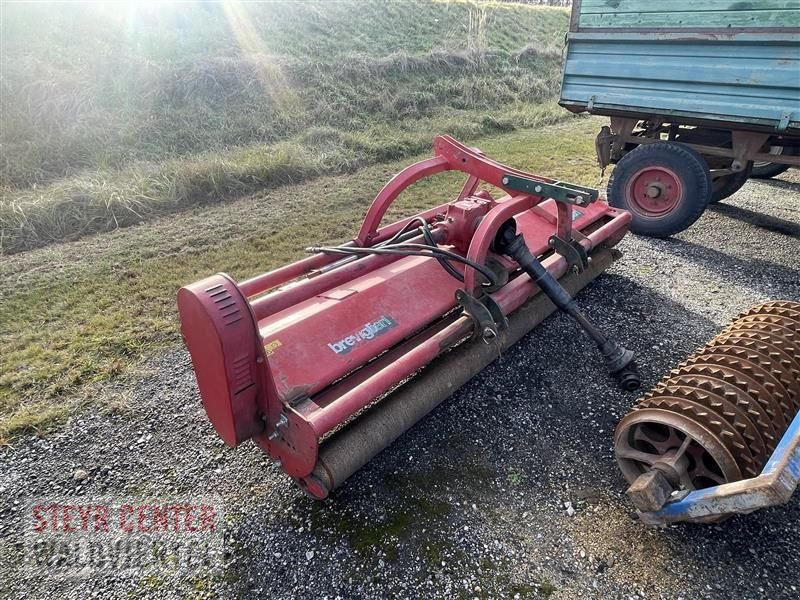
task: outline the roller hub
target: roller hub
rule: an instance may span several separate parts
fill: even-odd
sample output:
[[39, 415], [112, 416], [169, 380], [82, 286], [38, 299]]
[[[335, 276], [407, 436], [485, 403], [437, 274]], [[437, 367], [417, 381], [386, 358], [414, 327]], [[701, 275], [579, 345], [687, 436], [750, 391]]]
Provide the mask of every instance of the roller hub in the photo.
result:
[[[702, 406], [671, 397], [657, 397], [641, 403], [635, 411], [625, 417], [619, 426], [615, 442], [617, 461], [627, 480], [632, 483], [643, 473], [665, 463], [675, 470], [681, 489], [698, 489], [741, 478], [741, 472], [732, 453], [727, 448], [724, 440], [726, 436], [736, 436], [731, 428], [720, 425], [719, 418], [703, 423]], [[687, 458], [683, 463], [677, 463], [681, 457]]]

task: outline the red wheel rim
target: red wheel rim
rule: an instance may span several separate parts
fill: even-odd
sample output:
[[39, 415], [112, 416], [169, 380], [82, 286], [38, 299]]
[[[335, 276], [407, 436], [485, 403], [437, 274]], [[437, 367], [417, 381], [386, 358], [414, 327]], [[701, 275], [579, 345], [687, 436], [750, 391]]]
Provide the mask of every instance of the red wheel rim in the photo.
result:
[[684, 193], [684, 189], [681, 181], [677, 174], [669, 168], [658, 166], [649, 166], [639, 170], [629, 179], [625, 192], [629, 209], [645, 217], [660, 217], [672, 211], [682, 200]]

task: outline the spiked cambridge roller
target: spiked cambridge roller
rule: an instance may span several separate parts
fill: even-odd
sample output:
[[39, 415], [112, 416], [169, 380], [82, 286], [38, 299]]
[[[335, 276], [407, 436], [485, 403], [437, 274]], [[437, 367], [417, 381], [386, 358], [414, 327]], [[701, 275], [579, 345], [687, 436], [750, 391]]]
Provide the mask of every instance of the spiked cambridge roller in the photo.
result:
[[645, 396], [618, 425], [615, 437], [616, 458], [625, 477], [632, 484], [627, 493], [647, 522], [659, 524], [682, 520], [713, 522], [737, 512], [749, 512], [758, 508], [787, 501], [792, 494], [800, 476], [800, 302], [773, 301], [755, 306], [743, 314], [703, 348], [697, 351]]

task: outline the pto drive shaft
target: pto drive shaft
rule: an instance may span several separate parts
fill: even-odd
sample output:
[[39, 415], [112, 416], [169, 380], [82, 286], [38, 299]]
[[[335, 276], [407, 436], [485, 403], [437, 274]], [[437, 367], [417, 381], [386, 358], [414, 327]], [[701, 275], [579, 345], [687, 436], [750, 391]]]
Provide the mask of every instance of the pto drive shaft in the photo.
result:
[[495, 249], [513, 259], [531, 278], [551, 301], [561, 310], [568, 314], [595, 343], [602, 355], [609, 371], [613, 374], [625, 391], [632, 391], [640, 387], [641, 381], [634, 360], [634, 353], [605, 336], [580, 310], [572, 297], [544, 267], [530, 251], [521, 234], [517, 236], [514, 221], [510, 221], [502, 227], [495, 240]]

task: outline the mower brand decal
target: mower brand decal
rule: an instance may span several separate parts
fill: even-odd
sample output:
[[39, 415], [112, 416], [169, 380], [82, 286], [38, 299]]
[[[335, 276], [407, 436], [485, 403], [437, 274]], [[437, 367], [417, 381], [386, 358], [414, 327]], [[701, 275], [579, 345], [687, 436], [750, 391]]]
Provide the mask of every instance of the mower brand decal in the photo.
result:
[[356, 345], [362, 342], [369, 341], [391, 329], [398, 325], [390, 316], [384, 315], [376, 321], [366, 323], [362, 328], [350, 335], [343, 338], [337, 342], [329, 343], [328, 347], [338, 355], [349, 353]]
[[583, 216], [583, 213], [580, 211], [576, 209], [573, 209], [572, 216], [572, 220], [576, 220], [582, 216]]

